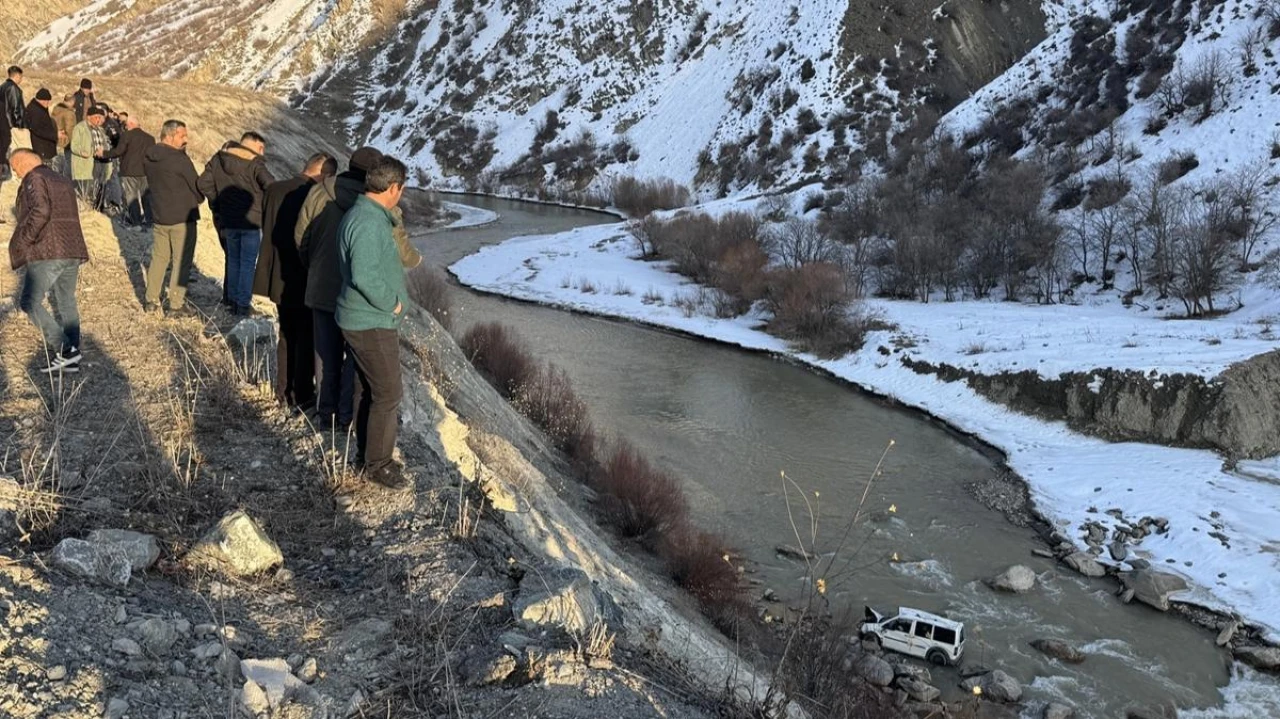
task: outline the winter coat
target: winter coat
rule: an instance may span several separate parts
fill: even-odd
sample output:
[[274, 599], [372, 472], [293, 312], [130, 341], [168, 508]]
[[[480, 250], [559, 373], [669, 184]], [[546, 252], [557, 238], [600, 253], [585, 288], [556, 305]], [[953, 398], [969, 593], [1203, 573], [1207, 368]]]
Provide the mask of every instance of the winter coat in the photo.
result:
[[409, 300], [406, 287], [405, 273], [393, 235], [393, 228], [401, 224], [396, 215], [363, 194], [345, 215], [339, 229], [339, 266], [342, 284], [336, 303], [336, 323], [345, 331], [362, 331], [374, 329], [397, 329]]
[[25, 128], [24, 98], [21, 88], [10, 79], [6, 79], [0, 86], [0, 126], [11, 128]]
[[59, 103], [50, 110], [51, 117], [55, 122], [58, 130], [66, 135], [59, 140], [59, 148], [65, 150], [69, 145], [74, 128], [77, 122], [74, 108], [63, 103]]
[[159, 142], [144, 151], [144, 172], [151, 196], [152, 214], [156, 225], [175, 225], [197, 221], [199, 217], [199, 206], [204, 199], [198, 188], [198, 179], [194, 165], [185, 152]]
[[104, 123], [103, 128], [107, 135], [113, 148], [118, 144], [125, 131], [123, 124], [117, 118], [107, 117]]
[[74, 259], [88, 261], [88, 254], [81, 226], [75, 186], [67, 179], [47, 166], [37, 166], [26, 175], [18, 189], [17, 202], [17, 220], [9, 246], [11, 266], [15, 270], [33, 261]]
[[[364, 191], [364, 181], [344, 172], [312, 187], [304, 203], [294, 234], [301, 263], [307, 270], [306, 307], [334, 313], [341, 284], [338, 263], [338, 229], [345, 214]], [[422, 259], [410, 242], [399, 207], [391, 211], [398, 221], [392, 230], [402, 266], [410, 269], [420, 264]]]
[[107, 153], [107, 159], [120, 159], [120, 173], [122, 177], [131, 177], [136, 178], [145, 176], [145, 152], [156, 143], [155, 138], [140, 128], [135, 128], [125, 132], [122, 136], [120, 141], [112, 150]]
[[262, 238], [253, 287], [254, 294], [268, 297], [279, 306], [303, 308], [307, 281], [307, 270], [300, 260], [294, 234], [302, 208], [315, 181], [305, 176], [299, 175], [271, 184], [264, 195]]
[[45, 161], [53, 159], [58, 153], [58, 128], [47, 109], [34, 99], [26, 108], [26, 123], [31, 135], [32, 149]]
[[215, 224], [220, 229], [259, 229], [262, 225], [262, 204], [265, 190], [274, 181], [262, 157], [237, 143], [229, 143], [228, 147], [211, 157], [199, 179], [199, 190], [209, 201]]
[[73, 95], [73, 107], [75, 114], [75, 121], [78, 123], [84, 121], [86, 112], [96, 104], [96, 101], [91, 93], [87, 95], [82, 88]]
[[[72, 154], [71, 162], [72, 180], [86, 181], [93, 180], [94, 163], [101, 162], [94, 155], [94, 142], [93, 137], [94, 129], [86, 122], [80, 122], [73, 129], [70, 147]], [[106, 176], [102, 179], [109, 179], [111, 175], [111, 166], [107, 164]]]

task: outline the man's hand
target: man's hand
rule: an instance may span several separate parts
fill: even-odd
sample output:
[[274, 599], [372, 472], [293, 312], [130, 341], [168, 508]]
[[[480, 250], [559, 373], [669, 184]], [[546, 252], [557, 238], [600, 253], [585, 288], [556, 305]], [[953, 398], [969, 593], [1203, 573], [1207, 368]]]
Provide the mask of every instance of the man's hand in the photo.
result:
[[403, 307], [401, 302], [397, 302], [397, 304], [392, 314], [400, 315], [402, 311]]

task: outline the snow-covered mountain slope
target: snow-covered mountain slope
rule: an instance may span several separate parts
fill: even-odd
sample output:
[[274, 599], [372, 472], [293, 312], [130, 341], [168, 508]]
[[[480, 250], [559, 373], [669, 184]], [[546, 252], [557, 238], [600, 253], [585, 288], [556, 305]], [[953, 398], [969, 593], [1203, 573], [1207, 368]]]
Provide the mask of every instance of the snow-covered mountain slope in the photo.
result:
[[7, 66], [17, 57], [17, 48], [26, 40], [50, 23], [79, 9], [86, 4], [88, 0], [49, 0], [36, 3], [19, 2], [15, 1], [0, 3], [0, 62]]
[[398, 16], [409, 10], [404, 0], [93, 0], [29, 35], [17, 54], [20, 60], [45, 69], [85, 75], [115, 75], [215, 82], [272, 93], [284, 99], [307, 86], [311, 79], [375, 38], [384, 36]]
[[342, 118], [357, 143], [366, 139], [410, 158], [425, 175], [455, 186], [474, 184], [488, 171], [504, 170], [504, 181], [581, 187], [593, 181], [601, 164], [609, 174], [665, 175], [720, 191], [774, 187], [849, 167], [883, 151], [885, 134], [923, 108], [943, 112], [1000, 73], [1044, 37], [1041, 0], [1008, 0], [998, 3], [946, 0], [904, 0], [888, 4], [866, 0], [631, 0], [519, 2], [512, 0], [243, 0], [96, 0], [72, 17], [60, 19], [24, 45], [22, 58], [70, 72], [194, 77], [275, 92], [319, 113]]

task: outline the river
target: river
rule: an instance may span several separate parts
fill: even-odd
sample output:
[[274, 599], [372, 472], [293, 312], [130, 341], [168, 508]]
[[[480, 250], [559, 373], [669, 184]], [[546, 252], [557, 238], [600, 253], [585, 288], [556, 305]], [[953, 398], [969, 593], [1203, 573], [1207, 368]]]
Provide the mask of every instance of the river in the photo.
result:
[[[753, 590], [773, 589], [784, 601], [804, 592], [805, 564], [776, 555], [776, 544], [797, 544], [797, 529], [808, 546], [815, 525], [819, 552], [832, 551], [886, 447], [893, 441], [865, 505], [869, 517], [842, 552], [827, 592], [837, 604], [858, 608], [865, 603], [887, 610], [903, 605], [946, 614], [967, 624], [966, 661], [1002, 668], [1023, 683], [1029, 717], [1048, 701], [1065, 701], [1084, 717], [1122, 717], [1127, 707], [1172, 701], [1181, 708], [1205, 708], [1201, 716], [1275, 716], [1280, 687], [1273, 679], [1253, 676], [1234, 682], [1227, 692], [1260, 697], [1261, 704], [1240, 704], [1218, 711], [1232, 671], [1228, 654], [1215, 646], [1213, 634], [1140, 605], [1122, 605], [1113, 595], [1113, 582], [1083, 578], [1030, 551], [1045, 546], [1032, 530], [1015, 526], [974, 498], [967, 487], [1000, 471], [989, 457], [917, 413], [896, 408], [845, 385], [783, 361], [632, 324], [501, 299], [453, 287], [458, 330], [482, 321], [499, 321], [514, 327], [539, 357], [562, 366], [589, 407], [598, 430], [630, 440], [652, 460], [683, 480], [697, 521], [722, 533], [743, 552], [760, 583]], [[499, 222], [482, 227], [415, 236], [428, 261], [443, 268], [481, 248], [516, 236], [546, 234], [612, 219], [599, 213], [479, 197], [449, 198], [500, 213]], [[1040, 576], [1036, 589], [1025, 595], [997, 595], [982, 582], [1013, 564], [1027, 564]], [[1045, 637], [1066, 639], [1089, 655], [1084, 663], [1072, 666], [1042, 656], [1028, 642]], [[956, 670], [933, 670], [934, 683], [953, 699], [959, 696]], [[783, 471], [790, 480], [791, 512], [784, 496]]]

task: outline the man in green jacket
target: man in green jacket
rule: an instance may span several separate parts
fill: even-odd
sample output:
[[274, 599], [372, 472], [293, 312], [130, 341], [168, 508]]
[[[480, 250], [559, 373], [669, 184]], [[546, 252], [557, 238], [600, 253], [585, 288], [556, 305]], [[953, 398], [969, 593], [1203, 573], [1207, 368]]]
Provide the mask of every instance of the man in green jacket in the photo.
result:
[[407, 171], [404, 163], [384, 155], [367, 172], [364, 191], [344, 217], [339, 228], [338, 264], [342, 283], [336, 302], [336, 321], [355, 359], [356, 377], [354, 402], [357, 443], [357, 465], [362, 465], [366, 479], [392, 489], [402, 489], [410, 484], [392, 458], [398, 429], [398, 410], [402, 395], [401, 370], [399, 358], [398, 329], [409, 301], [403, 268], [393, 232], [400, 220], [394, 212], [403, 194]]

